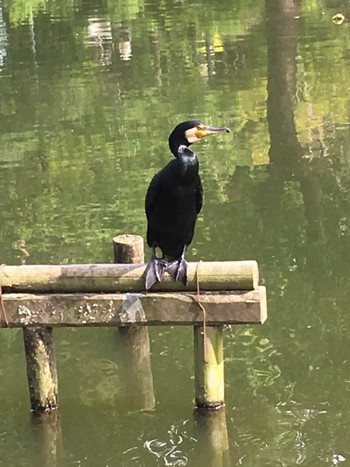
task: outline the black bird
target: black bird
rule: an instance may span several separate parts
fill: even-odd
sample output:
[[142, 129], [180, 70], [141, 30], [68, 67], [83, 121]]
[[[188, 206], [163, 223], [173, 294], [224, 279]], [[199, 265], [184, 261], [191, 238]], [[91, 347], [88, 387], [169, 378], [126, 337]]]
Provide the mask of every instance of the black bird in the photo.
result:
[[[220, 132], [230, 132], [226, 127], [212, 127], [197, 121], [186, 121], [176, 126], [169, 137], [169, 147], [175, 158], [153, 177], [146, 195], [145, 206], [148, 223], [147, 232], [147, 243], [152, 249], [152, 257], [146, 269], [146, 290], [150, 289], [156, 282], [160, 282], [166, 270], [173, 278], [187, 284], [187, 264], [184, 257], [186, 248], [191, 242], [193, 237], [197, 216], [202, 207], [203, 191], [199, 172], [199, 164], [196, 154], [190, 150], [189, 146], [206, 136]], [[156, 253], [157, 246], [162, 250], [163, 258], [157, 258]]]

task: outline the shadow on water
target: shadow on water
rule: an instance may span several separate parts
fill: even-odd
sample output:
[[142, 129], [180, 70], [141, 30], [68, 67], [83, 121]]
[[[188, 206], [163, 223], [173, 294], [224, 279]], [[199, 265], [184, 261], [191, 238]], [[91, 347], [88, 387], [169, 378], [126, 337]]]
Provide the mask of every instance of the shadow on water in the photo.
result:
[[[298, 100], [297, 87], [297, 63], [298, 35], [301, 1], [280, 0], [275, 2], [266, 1], [267, 47], [268, 51], [267, 88], [267, 116], [270, 139], [269, 165], [253, 167], [237, 167], [228, 184], [228, 193], [232, 203], [237, 207], [237, 190], [241, 190], [238, 199], [245, 198], [244, 209], [254, 205], [252, 217], [244, 220], [251, 225], [243, 231], [254, 231], [256, 236], [257, 254], [269, 292], [269, 306], [270, 314], [268, 328], [257, 332], [260, 336], [265, 335], [273, 348], [270, 363], [278, 368], [278, 378], [274, 382], [277, 399], [274, 408], [276, 426], [283, 423], [283, 418], [290, 415], [300, 422], [300, 433], [293, 436], [293, 429], [286, 435], [271, 440], [275, 448], [270, 461], [282, 466], [280, 455], [295, 450], [298, 462], [325, 462], [333, 448], [325, 437], [324, 451], [319, 456], [309, 451], [305, 438], [310, 429], [305, 421], [312, 417], [318, 422], [322, 414], [338, 410], [338, 403], [328, 389], [332, 384], [330, 366], [334, 364], [333, 358], [348, 369], [347, 361], [335, 356], [346, 340], [347, 319], [343, 313], [349, 282], [348, 265], [344, 258], [348, 256], [350, 246], [346, 223], [346, 214], [349, 210], [349, 170], [344, 171], [337, 155], [341, 141], [334, 141], [333, 132], [342, 132], [326, 120], [310, 130], [310, 143], [300, 143], [295, 121], [295, 108]], [[265, 438], [262, 432], [257, 435], [262, 449], [256, 449], [255, 465], [267, 462], [267, 454], [262, 446]], [[249, 240], [236, 233], [235, 244], [245, 246]], [[234, 436], [230, 438], [231, 451], [236, 455]], [[329, 323], [330, 310], [338, 324]], [[252, 404], [251, 413], [260, 409]], [[341, 384], [346, 392], [346, 385], [343, 377]], [[316, 407], [311, 415], [308, 406]], [[279, 384], [285, 386], [278, 395]], [[289, 346], [282, 336], [288, 336]], [[244, 331], [235, 335], [244, 336]], [[301, 406], [293, 410], [294, 404]]]

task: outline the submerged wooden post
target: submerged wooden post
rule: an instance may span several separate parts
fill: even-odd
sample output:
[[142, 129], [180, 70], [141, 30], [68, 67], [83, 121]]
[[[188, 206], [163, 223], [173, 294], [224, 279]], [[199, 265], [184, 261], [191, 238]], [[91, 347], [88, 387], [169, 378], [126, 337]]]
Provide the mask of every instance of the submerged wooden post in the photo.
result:
[[31, 410], [35, 412], [51, 411], [58, 407], [57, 398], [57, 375], [55, 355], [52, 334], [52, 328], [48, 327], [25, 327], [23, 331], [27, 368], [27, 374], [29, 387]]
[[62, 433], [59, 414], [59, 411], [55, 411], [47, 412], [33, 413], [31, 420], [33, 429], [33, 434], [35, 437], [36, 444], [42, 448], [42, 457], [40, 465], [43, 467], [59, 467], [63, 452], [63, 448]]
[[224, 372], [223, 349], [223, 326], [207, 326], [204, 328], [200, 326], [194, 326], [194, 347], [195, 369], [195, 399], [196, 407], [200, 408], [217, 409], [224, 406]]
[[202, 460], [202, 465], [211, 465], [217, 467], [231, 467], [232, 464], [230, 456], [226, 418], [226, 411], [225, 409], [217, 411], [197, 410], [195, 412], [195, 416], [197, 431], [198, 460]]
[[[155, 406], [155, 400], [153, 384], [153, 377], [151, 368], [149, 335], [147, 326], [128, 325], [118, 328], [120, 337], [122, 340], [122, 352], [124, 357], [125, 369], [125, 380], [129, 397], [129, 403], [133, 410], [152, 410]], [[132, 235], [119, 235], [113, 239], [114, 247], [114, 259], [115, 263], [136, 264], [144, 262], [144, 242], [142, 236]]]

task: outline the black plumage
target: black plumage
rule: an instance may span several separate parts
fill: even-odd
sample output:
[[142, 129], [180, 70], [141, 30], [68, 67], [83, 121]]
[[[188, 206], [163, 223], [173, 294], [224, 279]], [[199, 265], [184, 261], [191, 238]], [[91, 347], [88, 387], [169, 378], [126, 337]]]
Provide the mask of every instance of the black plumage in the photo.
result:
[[[175, 128], [169, 137], [169, 147], [175, 158], [153, 177], [146, 195], [145, 206], [148, 223], [147, 232], [147, 243], [152, 249], [152, 257], [146, 271], [146, 291], [155, 283], [160, 282], [165, 270], [175, 279], [187, 284], [187, 264], [184, 257], [186, 248], [191, 242], [194, 234], [196, 220], [202, 206], [203, 194], [202, 184], [199, 174], [199, 164], [196, 154], [188, 147], [207, 135], [229, 130], [225, 128], [210, 127], [197, 121], [188, 121], [180, 124]], [[157, 246], [162, 250], [163, 258], [157, 258], [156, 253]]]

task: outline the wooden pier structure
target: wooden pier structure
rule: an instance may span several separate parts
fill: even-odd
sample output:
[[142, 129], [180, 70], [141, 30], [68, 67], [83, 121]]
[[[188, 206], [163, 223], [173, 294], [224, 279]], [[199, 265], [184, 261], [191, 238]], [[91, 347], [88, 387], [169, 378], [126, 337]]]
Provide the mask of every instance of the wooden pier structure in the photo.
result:
[[196, 408], [221, 408], [224, 404], [224, 348], [223, 343], [224, 325], [251, 324], [262, 324], [267, 319], [266, 288], [259, 285], [259, 273], [256, 261], [234, 261], [189, 263], [189, 278], [187, 287], [165, 274], [163, 281], [146, 293], [144, 289], [144, 277], [145, 269], [142, 236], [123, 235], [114, 238], [114, 257], [116, 264], [42, 265], [0, 266], [0, 328], [23, 328], [31, 408], [35, 412], [49, 411], [58, 407], [57, 396], [57, 376], [53, 337], [54, 327], [71, 326], [75, 327], [100, 326], [118, 327], [120, 337], [130, 349], [130, 358], [134, 363], [135, 377], [139, 382], [143, 408], [151, 408], [155, 404], [153, 392], [148, 326], [191, 325], [194, 329], [195, 393]]

